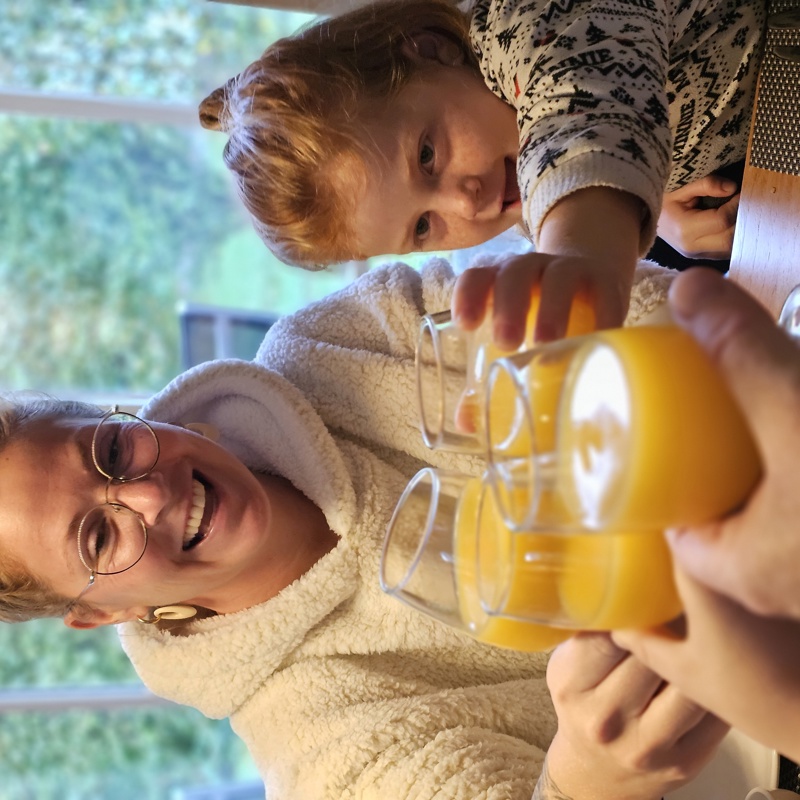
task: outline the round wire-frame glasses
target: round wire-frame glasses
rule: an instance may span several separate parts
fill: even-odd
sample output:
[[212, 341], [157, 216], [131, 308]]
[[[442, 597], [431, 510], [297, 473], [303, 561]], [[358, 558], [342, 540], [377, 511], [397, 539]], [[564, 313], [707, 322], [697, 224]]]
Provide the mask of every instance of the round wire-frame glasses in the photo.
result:
[[132, 414], [120, 412], [115, 405], [99, 422], [92, 437], [91, 456], [95, 469], [107, 480], [105, 488], [105, 502], [90, 509], [84, 515], [78, 527], [77, 538], [78, 554], [82, 563], [90, 572], [89, 581], [78, 599], [94, 584], [97, 575], [114, 575], [128, 570], [141, 560], [147, 545], [148, 531], [142, 516], [124, 504], [109, 500], [110, 486], [140, 480], [148, 476], [158, 461], [160, 454], [160, 444], [154, 430], [147, 422]]

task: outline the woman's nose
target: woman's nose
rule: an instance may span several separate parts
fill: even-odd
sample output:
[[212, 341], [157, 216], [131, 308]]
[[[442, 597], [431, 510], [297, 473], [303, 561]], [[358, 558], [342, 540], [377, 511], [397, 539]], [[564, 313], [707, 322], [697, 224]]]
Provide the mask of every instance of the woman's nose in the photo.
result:
[[112, 503], [116, 502], [126, 506], [139, 515], [147, 527], [156, 526], [159, 516], [168, 504], [169, 493], [163, 474], [155, 469], [145, 477], [137, 480], [120, 483], [111, 483], [108, 489], [108, 501]]

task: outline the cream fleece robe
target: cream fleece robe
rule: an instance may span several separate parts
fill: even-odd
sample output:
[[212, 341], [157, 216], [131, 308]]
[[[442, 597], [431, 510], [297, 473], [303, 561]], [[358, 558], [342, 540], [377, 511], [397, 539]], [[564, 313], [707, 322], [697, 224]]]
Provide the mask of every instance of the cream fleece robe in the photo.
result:
[[[477, 460], [429, 453], [421, 444], [416, 418], [413, 354], [421, 313], [447, 308], [453, 277], [446, 262], [433, 261], [419, 274], [401, 263], [371, 272], [346, 289], [278, 323], [268, 334], [255, 362], [225, 361], [201, 365], [177, 378], [142, 410], [147, 418], [171, 423], [211, 422], [222, 431], [222, 442], [253, 469], [281, 473], [320, 506], [340, 543], [274, 599], [243, 611], [194, 622], [183, 637], [133, 623], [120, 626], [121, 642], [145, 683], [157, 694], [194, 707], [211, 717], [230, 717], [233, 728], [246, 743], [264, 779], [269, 800], [446, 800], [529, 800], [556, 724], [544, 679], [546, 655], [515, 653], [481, 644], [381, 593], [377, 581], [383, 533], [403, 487], [422, 461], [476, 471]], [[671, 275], [657, 266], [640, 267], [628, 319], [633, 321], [663, 302]]]

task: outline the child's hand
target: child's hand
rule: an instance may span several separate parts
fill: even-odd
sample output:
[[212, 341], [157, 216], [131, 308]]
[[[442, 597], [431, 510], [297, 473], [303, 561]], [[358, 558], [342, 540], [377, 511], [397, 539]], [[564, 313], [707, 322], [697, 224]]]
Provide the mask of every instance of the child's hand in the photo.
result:
[[[689, 258], [717, 260], [730, 258], [740, 195], [736, 194], [737, 186], [735, 182], [712, 174], [665, 195], [657, 229], [658, 235], [680, 253]], [[710, 207], [702, 198], [719, 198], [722, 202], [716, 207]]]
[[711, 757], [727, 731], [726, 725], [694, 703], [635, 658], [616, 646], [606, 633], [583, 633], [556, 647], [548, 665], [547, 679], [558, 718], [558, 731], [547, 755], [547, 774], [541, 779], [537, 792], [548, 779], [559, 791], [534, 793], [534, 797], [570, 797], [576, 800], [656, 800], [694, 777]]
[[630, 292], [630, 277], [625, 274], [619, 274], [606, 263], [573, 256], [553, 256], [536, 252], [506, 257], [490, 266], [469, 269], [458, 278], [452, 298], [452, 314], [461, 326], [470, 331], [479, 326], [491, 305], [492, 310], [494, 342], [505, 350], [515, 350], [524, 341], [528, 312], [535, 297], [540, 301], [533, 340], [540, 343], [565, 336], [574, 300], [578, 297], [581, 304], [593, 311], [594, 320], [583, 324], [579, 333], [587, 333], [592, 329], [618, 326], [625, 320]]

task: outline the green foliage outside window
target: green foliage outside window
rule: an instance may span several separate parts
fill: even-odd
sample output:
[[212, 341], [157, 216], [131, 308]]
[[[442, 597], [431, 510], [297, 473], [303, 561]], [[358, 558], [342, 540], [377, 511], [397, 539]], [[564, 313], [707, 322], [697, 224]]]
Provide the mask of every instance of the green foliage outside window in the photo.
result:
[[[179, 370], [176, 302], [220, 303], [285, 313], [330, 291], [346, 279], [338, 273], [311, 276], [278, 263], [255, 237], [233, 194], [220, 156], [225, 137], [198, 128], [0, 114], [0, 388], [40, 388], [66, 397], [84, 389], [146, 393], [160, 388]], [[195, 0], [83, 0], [61, 4], [43, 0], [5, 0], [0, 18], [0, 90], [115, 97], [192, 105], [258, 55], [274, 39], [295, 29], [303, 17]], [[138, 710], [0, 714], [0, 800], [172, 800], [177, 788], [254, 777], [254, 767], [226, 721], [209, 721], [193, 710], [167, 706]], [[0, 628], [0, 689], [136, 682], [136, 678], [111, 629], [81, 632], [67, 630], [58, 619]]]
[[[0, 388], [35, 388], [65, 396], [81, 391], [113, 390], [140, 395], [159, 389], [179, 371], [177, 302], [209, 303], [285, 314], [345, 283], [342, 270], [314, 276], [279, 263], [258, 240], [235, 195], [220, 156], [226, 137], [198, 128], [0, 115], [0, 280], [4, 289], [0, 296]], [[294, 30], [307, 17], [195, 0], [148, 0], [147, 4], [93, 0], [64, 4], [20, 0], [6, 4], [0, 19], [0, 89], [65, 93], [196, 105], [202, 97], [252, 60], [273, 40]]]

